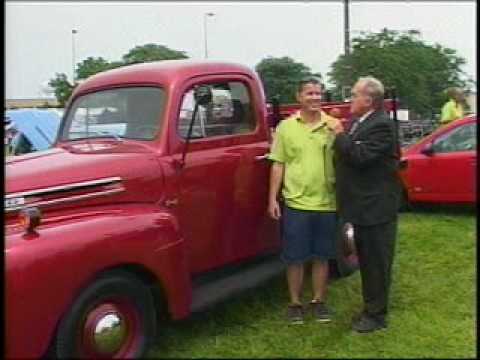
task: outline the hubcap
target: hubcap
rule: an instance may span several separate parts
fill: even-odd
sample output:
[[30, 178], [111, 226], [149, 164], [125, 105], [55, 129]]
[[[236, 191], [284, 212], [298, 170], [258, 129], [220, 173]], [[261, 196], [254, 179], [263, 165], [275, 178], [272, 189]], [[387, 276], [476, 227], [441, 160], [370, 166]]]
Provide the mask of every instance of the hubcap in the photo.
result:
[[113, 358], [126, 356], [136, 348], [138, 337], [138, 320], [132, 307], [124, 303], [102, 303], [90, 311], [87, 316], [83, 329], [83, 334], [81, 342], [81, 353], [88, 357], [105, 358]]
[[111, 354], [120, 350], [126, 339], [127, 331], [125, 321], [121, 318], [121, 314], [117, 313], [109, 313], [99, 319], [94, 330], [94, 349], [101, 353]]

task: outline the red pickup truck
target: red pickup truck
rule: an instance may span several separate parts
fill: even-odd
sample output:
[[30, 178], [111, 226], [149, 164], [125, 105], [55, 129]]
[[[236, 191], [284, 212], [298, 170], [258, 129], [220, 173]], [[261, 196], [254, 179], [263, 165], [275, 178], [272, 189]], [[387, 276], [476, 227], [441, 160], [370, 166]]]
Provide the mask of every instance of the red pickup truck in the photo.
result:
[[[52, 149], [11, 158], [6, 162], [5, 203], [6, 356], [14, 358], [38, 357], [48, 354], [61, 357], [117, 358], [142, 356], [154, 337], [159, 318], [181, 319], [241, 289], [253, 287], [284, 269], [276, 256], [281, 246], [278, 223], [269, 218], [266, 211], [268, 189], [270, 130], [263, 90], [257, 75], [247, 67], [226, 63], [181, 60], [139, 64], [109, 71], [92, 76], [76, 88], [66, 109], [55, 145]], [[355, 266], [355, 255], [346, 258], [340, 250], [337, 262], [332, 264], [340, 274], [348, 274]]]

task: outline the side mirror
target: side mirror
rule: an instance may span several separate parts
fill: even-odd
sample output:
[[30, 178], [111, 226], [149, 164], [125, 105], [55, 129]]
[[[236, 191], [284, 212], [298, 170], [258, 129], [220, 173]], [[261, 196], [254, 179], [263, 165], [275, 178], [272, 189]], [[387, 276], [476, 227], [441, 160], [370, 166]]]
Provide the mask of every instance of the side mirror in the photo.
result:
[[210, 86], [204, 85], [199, 86], [195, 87], [194, 92], [194, 98], [197, 104], [204, 106], [212, 102], [212, 91]]
[[425, 155], [430, 157], [431, 156], [434, 154], [434, 151], [432, 143], [428, 143], [424, 148], [422, 148], [420, 152]]

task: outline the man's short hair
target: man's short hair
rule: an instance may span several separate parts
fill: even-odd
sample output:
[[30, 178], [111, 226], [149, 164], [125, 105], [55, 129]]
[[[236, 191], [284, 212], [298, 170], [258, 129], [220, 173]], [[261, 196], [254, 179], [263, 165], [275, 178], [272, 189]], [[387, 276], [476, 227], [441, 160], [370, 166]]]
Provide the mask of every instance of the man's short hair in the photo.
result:
[[446, 88], [446, 93], [449, 98], [450, 99], [454, 98], [458, 95], [460, 95], [462, 94], [462, 90], [459, 88], [455, 87], [451, 87], [447, 89]]
[[363, 89], [372, 99], [374, 107], [379, 108], [383, 106], [384, 98], [384, 94], [385, 92], [383, 84], [377, 79], [371, 76], [365, 77], [360, 77], [357, 82], [363, 84]]
[[318, 85], [321, 87], [323, 93], [324, 87], [324, 86], [322, 82], [317, 78], [313, 76], [309, 76], [311, 77], [306, 77], [300, 80], [297, 84], [297, 93], [300, 93], [303, 89], [305, 85], [309, 84]]

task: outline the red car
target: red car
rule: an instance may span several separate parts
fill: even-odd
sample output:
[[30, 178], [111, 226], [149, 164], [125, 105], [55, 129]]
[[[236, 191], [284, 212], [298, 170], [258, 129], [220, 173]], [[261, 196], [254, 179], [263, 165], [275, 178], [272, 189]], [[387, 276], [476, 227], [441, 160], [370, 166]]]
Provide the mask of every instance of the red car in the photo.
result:
[[471, 115], [440, 128], [417, 143], [406, 148], [402, 154], [402, 168], [400, 173], [404, 188], [405, 199], [412, 203], [476, 204], [476, 167], [477, 161], [476, 138], [477, 120], [476, 115]]

